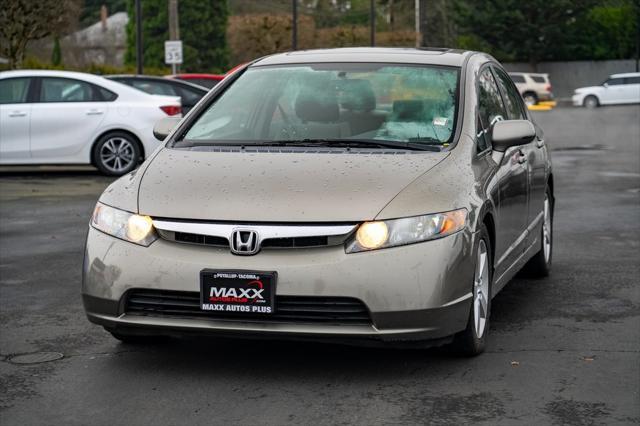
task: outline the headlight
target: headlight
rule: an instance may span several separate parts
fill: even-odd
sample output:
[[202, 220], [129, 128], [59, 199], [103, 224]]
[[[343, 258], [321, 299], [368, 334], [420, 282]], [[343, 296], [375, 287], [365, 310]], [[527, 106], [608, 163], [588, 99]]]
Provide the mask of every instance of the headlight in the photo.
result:
[[466, 223], [467, 209], [460, 209], [449, 212], [389, 220], [366, 222], [361, 224], [353, 237], [346, 243], [346, 253], [352, 253], [391, 247], [411, 244], [443, 237], [457, 232], [463, 229]]
[[148, 216], [143, 216], [120, 210], [97, 202], [91, 221], [91, 224], [94, 228], [114, 237], [128, 241], [139, 245], [148, 246], [158, 238], [152, 223], [152, 219]]

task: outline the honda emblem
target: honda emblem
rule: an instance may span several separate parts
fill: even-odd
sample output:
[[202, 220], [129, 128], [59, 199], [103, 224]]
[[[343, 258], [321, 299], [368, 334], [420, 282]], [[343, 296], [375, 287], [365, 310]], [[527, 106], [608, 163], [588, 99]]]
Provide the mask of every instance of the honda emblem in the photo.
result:
[[257, 253], [260, 248], [260, 243], [258, 234], [256, 231], [248, 229], [234, 229], [231, 235], [230, 242], [230, 248], [232, 253], [239, 255], [252, 255]]

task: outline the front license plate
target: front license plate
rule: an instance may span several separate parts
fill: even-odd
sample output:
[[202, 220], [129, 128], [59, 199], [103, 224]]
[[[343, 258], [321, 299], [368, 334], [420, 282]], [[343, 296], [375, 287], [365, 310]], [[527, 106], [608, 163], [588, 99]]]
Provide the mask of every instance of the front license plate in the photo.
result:
[[205, 311], [229, 313], [250, 314], [272, 314], [274, 310], [275, 288], [277, 273], [271, 272], [212, 270], [207, 269], [202, 271], [200, 275], [201, 287], [201, 309]]

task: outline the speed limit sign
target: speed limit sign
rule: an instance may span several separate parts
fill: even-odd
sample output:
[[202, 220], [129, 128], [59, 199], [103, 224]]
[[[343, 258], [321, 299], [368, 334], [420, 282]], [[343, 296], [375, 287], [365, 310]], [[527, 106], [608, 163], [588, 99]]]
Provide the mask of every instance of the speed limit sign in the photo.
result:
[[178, 40], [171, 41], [165, 41], [165, 64], [182, 64], [183, 60], [182, 59], [182, 41]]

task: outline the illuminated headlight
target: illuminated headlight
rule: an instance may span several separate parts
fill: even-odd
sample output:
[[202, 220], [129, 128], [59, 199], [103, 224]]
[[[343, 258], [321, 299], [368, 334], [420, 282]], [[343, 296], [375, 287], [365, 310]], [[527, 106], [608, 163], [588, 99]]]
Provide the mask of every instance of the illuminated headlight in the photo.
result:
[[363, 222], [358, 228], [354, 236], [346, 243], [346, 253], [352, 253], [411, 244], [444, 237], [462, 230], [466, 223], [467, 212], [465, 208], [448, 212], [382, 221]]
[[91, 224], [94, 228], [114, 237], [128, 241], [139, 245], [148, 246], [158, 238], [152, 223], [152, 219], [148, 216], [143, 216], [117, 209], [97, 202], [91, 221]]

